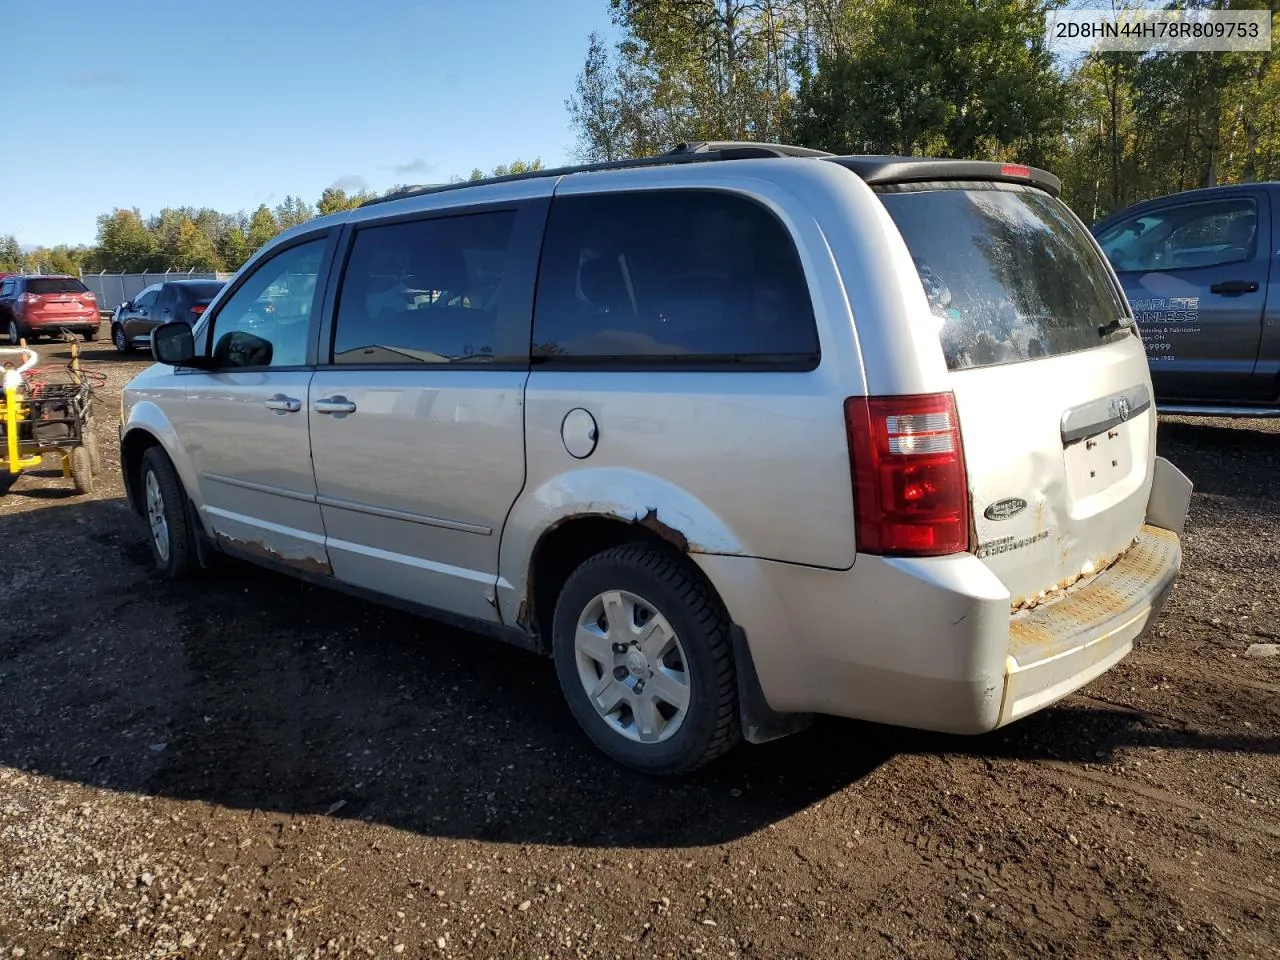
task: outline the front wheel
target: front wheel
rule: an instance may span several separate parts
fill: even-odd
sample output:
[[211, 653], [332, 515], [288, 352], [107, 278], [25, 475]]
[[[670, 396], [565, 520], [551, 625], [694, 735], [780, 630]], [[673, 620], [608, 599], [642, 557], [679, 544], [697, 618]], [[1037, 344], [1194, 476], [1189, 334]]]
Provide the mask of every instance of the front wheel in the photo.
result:
[[118, 353], [123, 355], [130, 353], [130, 345], [128, 339], [122, 326], [117, 325], [112, 328], [112, 341]]
[[19, 345], [21, 338], [21, 333], [16, 320], [12, 319], [8, 323], [7, 328], [7, 332], [10, 345], [15, 346]]
[[740, 740], [729, 618], [721, 603], [689, 561], [655, 545], [635, 542], [607, 550], [584, 562], [569, 578], [557, 602], [553, 622], [553, 651], [560, 685], [575, 719], [598, 747], [615, 760], [648, 774], [673, 775], [690, 772], [721, 756]]
[[151, 551], [157, 570], [168, 579], [179, 579], [188, 575], [197, 565], [194, 533], [190, 526], [185, 505], [185, 493], [169, 458], [159, 447], [152, 447], [144, 453], [139, 469], [139, 487], [143, 501], [143, 513], [149, 526]]

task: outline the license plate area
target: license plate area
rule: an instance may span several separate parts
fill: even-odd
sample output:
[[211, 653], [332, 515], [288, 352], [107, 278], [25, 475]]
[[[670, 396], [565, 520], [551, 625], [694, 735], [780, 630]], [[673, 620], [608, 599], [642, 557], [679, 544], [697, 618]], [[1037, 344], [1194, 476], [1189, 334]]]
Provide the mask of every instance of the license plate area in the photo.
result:
[[1133, 470], [1133, 452], [1130, 434], [1131, 427], [1128, 423], [1112, 427], [1092, 436], [1076, 441], [1064, 449], [1064, 458], [1069, 494], [1073, 502], [1080, 502], [1106, 490], [1128, 477]]

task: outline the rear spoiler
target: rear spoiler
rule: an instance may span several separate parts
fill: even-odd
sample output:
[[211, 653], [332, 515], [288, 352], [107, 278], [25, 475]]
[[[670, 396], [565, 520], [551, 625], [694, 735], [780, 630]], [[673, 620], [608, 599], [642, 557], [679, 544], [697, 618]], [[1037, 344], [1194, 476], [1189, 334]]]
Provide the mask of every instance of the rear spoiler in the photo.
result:
[[1033, 185], [1055, 197], [1061, 193], [1061, 182], [1059, 178], [1042, 169], [1021, 164], [966, 160], [941, 159], [924, 157], [873, 156], [832, 156], [831, 161], [849, 169], [870, 186], [883, 186], [902, 183], [965, 180], [993, 181]]

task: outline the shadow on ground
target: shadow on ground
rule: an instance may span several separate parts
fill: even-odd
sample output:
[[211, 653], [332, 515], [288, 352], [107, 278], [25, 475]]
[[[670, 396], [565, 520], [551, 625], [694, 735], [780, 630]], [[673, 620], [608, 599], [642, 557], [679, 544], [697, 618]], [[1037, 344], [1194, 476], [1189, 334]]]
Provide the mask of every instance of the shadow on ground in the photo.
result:
[[1208, 736], [1132, 711], [1065, 705], [983, 738], [953, 738], [828, 719], [800, 737], [744, 749], [690, 778], [671, 782], [646, 779], [609, 763], [586, 742], [564, 707], [550, 660], [250, 567], [233, 565], [201, 581], [174, 586], [153, 579], [141, 528], [120, 500], [68, 502], [6, 517], [2, 587], [11, 602], [8, 633], [0, 633], [0, 764], [91, 785], [251, 809], [360, 818], [430, 835], [512, 842], [637, 847], [678, 847], [722, 842], [752, 833], [856, 782], [898, 753], [953, 754], [1092, 762], [1126, 745], [1278, 754], [1280, 737]]

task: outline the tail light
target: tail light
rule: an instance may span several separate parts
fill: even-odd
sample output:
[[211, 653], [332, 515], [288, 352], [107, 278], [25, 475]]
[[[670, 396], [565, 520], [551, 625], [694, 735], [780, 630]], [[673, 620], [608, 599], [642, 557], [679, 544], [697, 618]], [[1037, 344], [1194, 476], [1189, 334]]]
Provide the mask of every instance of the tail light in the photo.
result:
[[1002, 165], [1001, 172], [1003, 176], [1012, 176], [1026, 178], [1030, 178], [1031, 174], [1031, 170], [1029, 166], [1018, 164], [1007, 163]]
[[969, 550], [969, 500], [966, 469], [954, 397], [949, 393], [892, 397], [850, 398], [845, 401], [845, 417], [850, 453], [859, 552], [897, 556], [940, 556]]
[[207, 304], [197, 304], [190, 307], [190, 313], [197, 317], [201, 316], [207, 308]]
[[28, 292], [26, 292], [19, 298], [21, 302], [34, 305], [41, 302], [42, 295]]

